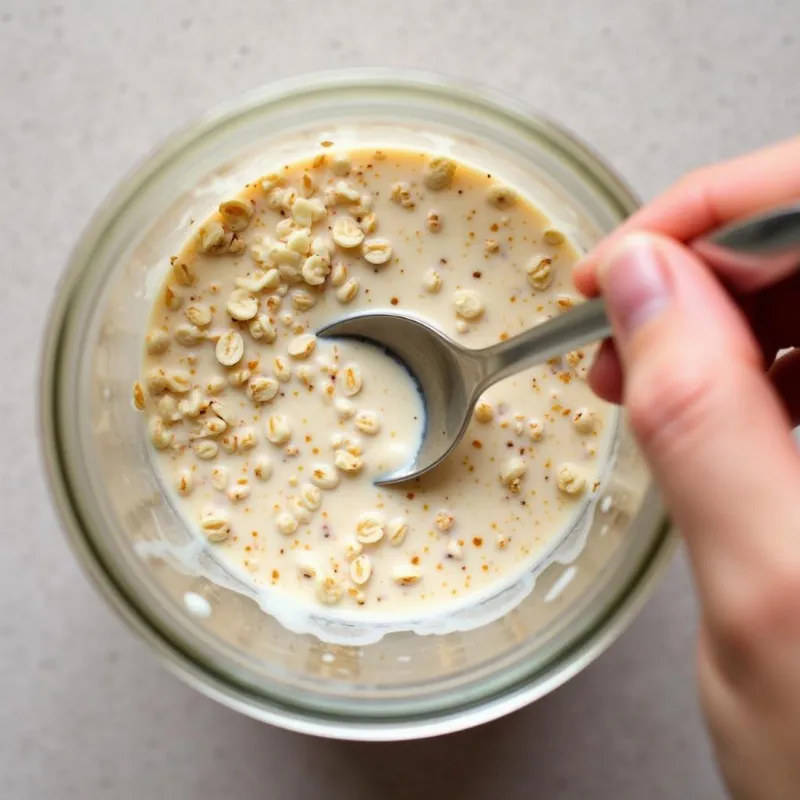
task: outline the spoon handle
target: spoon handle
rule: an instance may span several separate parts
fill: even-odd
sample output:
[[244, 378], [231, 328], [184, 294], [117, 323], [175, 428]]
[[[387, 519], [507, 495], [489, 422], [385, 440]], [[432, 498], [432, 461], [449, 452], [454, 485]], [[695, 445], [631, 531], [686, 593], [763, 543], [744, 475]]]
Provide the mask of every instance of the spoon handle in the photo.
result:
[[793, 205], [781, 207], [756, 216], [728, 224], [699, 239], [694, 240], [690, 246], [702, 258], [716, 268], [724, 270], [726, 277], [736, 279], [738, 289], [761, 288], [765, 275], [774, 281], [776, 276], [790, 274], [800, 263], [800, 202]]
[[532, 328], [519, 335], [477, 352], [483, 364], [481, 390], [513, 374], [585, 345], [610, 337], [612, 329], [603, 299], [593, 299], [576, 306], [567, 312]]
[[781, 207], [738, 221], [731, 222], [692, 242], [692, 247], [697, 248], [705, 243], [729, 250], [732, 254], [765, 257], [777, 255], [800, 255], [800, 202], [790, 205]]

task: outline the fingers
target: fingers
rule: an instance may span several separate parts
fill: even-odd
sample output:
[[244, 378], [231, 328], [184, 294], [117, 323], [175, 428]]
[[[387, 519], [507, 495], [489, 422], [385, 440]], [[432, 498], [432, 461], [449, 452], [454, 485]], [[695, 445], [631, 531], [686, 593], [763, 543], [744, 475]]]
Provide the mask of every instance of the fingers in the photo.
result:
[[[792, 350], [775, 361], [770, 370], [769, 375], [782, 401], [793, 426], [800, 425], [800, 350]], [[797, 490], [800, 496], [800, 486]]]
[[743, 587], [767, 581], [788, 563], [800, 561], [800, 505], [797, 500], [800, 484], [800, 457], [790, 437], [788, 420], [776, 393], [765, 377], [759, 349], [740, 311], [700, 261], [682, 245], [659, 236], [635, 234], [618, 242], [601, 264], [597, 275], [612, 316], [616, 345], [624, 371], [624, 401], [634, 430], [652, 468], [676, 523], [690, 547], [707, 611], [724, 618], [743, 596]]
[[[590, 297], [598, 293], [596, 272], [597, 265], [624, 236], [639, 230], [654, 232], [685, 242], [700, 236], [725, 223], [800, 198], [800, 136], [779, 144], [733, 160], [701, 169], [689, 175], [660, 197], [633, 215], [575, 268], [574, 280], [578, 290]], [[777, 272], [780, 277], [786, 274], [785, 269]]]

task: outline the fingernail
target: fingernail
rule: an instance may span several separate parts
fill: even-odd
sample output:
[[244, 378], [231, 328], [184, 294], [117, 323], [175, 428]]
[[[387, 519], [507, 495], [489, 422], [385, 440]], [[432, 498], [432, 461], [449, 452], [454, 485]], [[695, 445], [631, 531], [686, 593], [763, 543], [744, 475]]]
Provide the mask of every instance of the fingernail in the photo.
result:
[[662, 312], [669, 302], [671, 289], [658, 245], [652, 237], [642, 234], [634, 234], [622, 240], [598, 267], [598, 281], [619, 334], [627, 336]]

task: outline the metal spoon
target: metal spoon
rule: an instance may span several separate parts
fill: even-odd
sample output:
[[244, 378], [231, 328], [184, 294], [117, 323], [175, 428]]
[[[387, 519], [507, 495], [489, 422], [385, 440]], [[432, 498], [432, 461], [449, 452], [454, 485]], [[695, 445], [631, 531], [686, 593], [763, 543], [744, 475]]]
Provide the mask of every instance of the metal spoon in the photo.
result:
[[[417, 382], [424, 401], [426, 422], [421, 444], [412, 462], [376, 481], [377, 485], [388, 485], [416, 478], [440, 464], [458, 444], [467, 429], [475, 403], [485, 390], [498, 381], [589, 343], [611, 336], [611, 327], [603, 299], [594, 298], [511, 339], [483, 349], [468, 349], [448, 338], [422, 318], [389, 310], [356, 314], [329, 324], [318, 331], [320, 337], [355, 338], [380, 347], [402, 362]], [[800, 262], [800, 209], [800, 204], [722, 227], [690, 245], [698, 252], [712, 255], [716, 263], [727, 262], [738, 270], [766, 264], [785, 264], [787, 258]]]

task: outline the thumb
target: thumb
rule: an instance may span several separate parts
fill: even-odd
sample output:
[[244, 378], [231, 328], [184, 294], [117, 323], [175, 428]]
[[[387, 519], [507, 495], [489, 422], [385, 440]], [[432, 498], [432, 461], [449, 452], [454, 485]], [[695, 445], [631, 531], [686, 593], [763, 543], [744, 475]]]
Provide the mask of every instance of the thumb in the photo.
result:
[[676, 525], [688, 543], [702, 592], [725, 604], [731, 592], [741, 591], [742, 580], [767, 579], [791, 563], [800, 576], [800, 457], [791, 438], [789, 421], [779, 400], [765, 376], [757, 345], [742, 314], [711, 272], [690, 251], [672, 239], [637, 232], [623, 239], [599, 266], [598, 279], [610, 311], [624, 375], [623, 399], [633, 430], [651, 466]]

